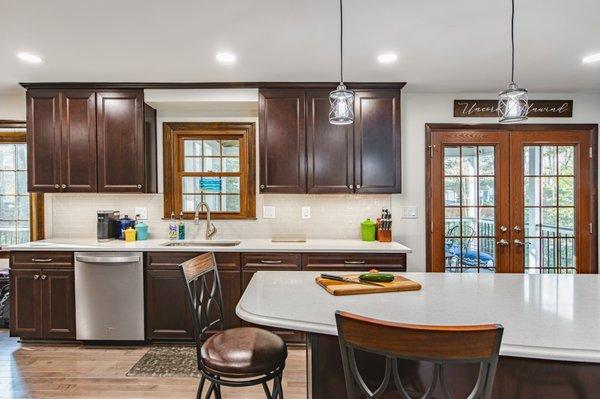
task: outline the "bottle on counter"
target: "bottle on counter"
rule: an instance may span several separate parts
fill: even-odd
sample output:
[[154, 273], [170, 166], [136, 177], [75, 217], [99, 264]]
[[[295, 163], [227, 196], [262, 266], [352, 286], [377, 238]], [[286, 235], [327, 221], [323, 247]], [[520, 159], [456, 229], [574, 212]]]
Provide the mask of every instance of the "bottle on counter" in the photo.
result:
[[185, 224], [183, 218], [183, 212], [181, 211], [179, 217], [180, 215], [180, 220], [178, 226], [178, 239], [181, 240], [185, 240]]
[[172, 240], [176, 240], [178, 236], [178, 228], [177, 223], [175, 219], [175, 215], [174, 212], [171, 212], [170, 220], [169, 225], [169, 239]]

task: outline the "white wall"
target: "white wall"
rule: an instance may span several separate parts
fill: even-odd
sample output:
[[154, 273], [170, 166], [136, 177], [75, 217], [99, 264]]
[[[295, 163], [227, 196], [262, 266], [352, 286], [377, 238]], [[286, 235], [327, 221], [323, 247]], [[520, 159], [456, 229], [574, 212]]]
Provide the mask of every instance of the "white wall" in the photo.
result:
[[25, 91], [14, 93], [0, 93], [0, 119], [15, 120], [25, 120], [26, 116], [25, 97]]
[[[497, 97], [496, 93], [447, 94], [405, 93], [402, 100], [402, 161], [403, 171], [402, 194], [392, 195], [392, 211], [395, 220], [393, 229], [394, 239], [413, 249], [413, 253], [409, 257], [408, 268], [412, 271], [425, 271], [425, 247], [426, 243], [425, 216], [425, 123], [496, 123], [495, 118], [456, 118], [452, 116], [454, 99], [493, 99]], [[527, 123], [600, 123], [600, 94], [563, 93], [543, 94], [532, 93], [530, 97], [536, 99], [574, 99], [574, 109], [573, 118], [531, 118]], [[400, 219], [402, 206], [418, 206], [418, 219]]]

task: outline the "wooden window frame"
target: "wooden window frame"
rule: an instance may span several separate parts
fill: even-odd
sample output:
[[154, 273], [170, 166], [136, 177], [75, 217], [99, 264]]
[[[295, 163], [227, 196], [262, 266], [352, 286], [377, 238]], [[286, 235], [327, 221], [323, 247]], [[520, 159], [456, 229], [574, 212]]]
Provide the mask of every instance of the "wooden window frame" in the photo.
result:
[[[30, 193], [30, 240], [33, 241], [44, 239], [45, 235], [44, 212], [44, 197], [42, 193]], [[0, 143], [5, 144], [13, 143], [18, 144], [26, 143], [26, 124], [24, 121], [0, 120]], [[8, 258], [9, 251], [5, 250], [0, 250], [0, 258]]]
[[[173, 211], [178, 217], [182, 207], [181, 178], [183, 167], [183, 148], [181, 144], [184, 139], [204, 138], [223, 139], [240, 138], [240, 212], [211, 212], [211, 219], [256, 219], [256, 132], [255, 123], [249, 122], [163, 122], [163, 165], [164, 195], [164, 218], [169, 218]], [[194, 219], [194, 212], [183, 212], [184, 219]], [[200, 218], [206, 218], [206, 212], [200, 212]], [[222, 175], [222, 172], [215, 175]]]

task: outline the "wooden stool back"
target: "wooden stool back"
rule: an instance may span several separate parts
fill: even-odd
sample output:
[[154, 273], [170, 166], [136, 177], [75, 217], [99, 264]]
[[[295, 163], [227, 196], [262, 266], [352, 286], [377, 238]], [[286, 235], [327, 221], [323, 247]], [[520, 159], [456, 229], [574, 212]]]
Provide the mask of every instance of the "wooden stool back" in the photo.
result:
[[[444, 377], [443, 367], [448, 363], [480, 363], [478, 378], [469, 398], [487, 399], [491, 397], [493, 381], [498, 359], [503, 330], [501, 325], [491, 324], [468, 326], [431, 326], [394, 323], [367, 318], [345, 312], [337, 311], [336, 320], [346, 383], [348, 398], [356, 399], [356, 385], [369, 398], [379, 397], [387, 388], [392, 378], [399, 393], [406, 399], [412, 399], [400, 379], [397, 363], [398, 359], [433, 362], [434, 366], [432, 382], [422, 397], [429, 398], [437, 386], [438, 380], [445, 393], [449, 396]], [[354, 353], [355, 349], [381, 355], [387, 359], [383, 381], [377, 389], [371, 390], [366, 384], [358, 370]]]

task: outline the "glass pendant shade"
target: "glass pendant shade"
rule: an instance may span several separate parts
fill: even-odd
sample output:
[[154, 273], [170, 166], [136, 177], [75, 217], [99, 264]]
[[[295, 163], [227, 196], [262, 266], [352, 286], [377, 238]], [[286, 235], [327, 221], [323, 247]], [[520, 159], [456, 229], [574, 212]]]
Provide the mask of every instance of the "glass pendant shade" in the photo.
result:
[[352, 124], [354, 119], [354, 92], [347, 89], [345, 85], [340, 84], [337, 89], [329, 93], [329, 98], [331, 106], [329, 116], [330, 123], [336, 125], [343, 125]]
[[514, 83], [511, 83], [506, 90], [502, 91], [499, 95], [498, 112], [499, 122], [504, 123], [512, 123], [527, 120], [528, 106], [528, 93], [526, 89], [520, 88]]

